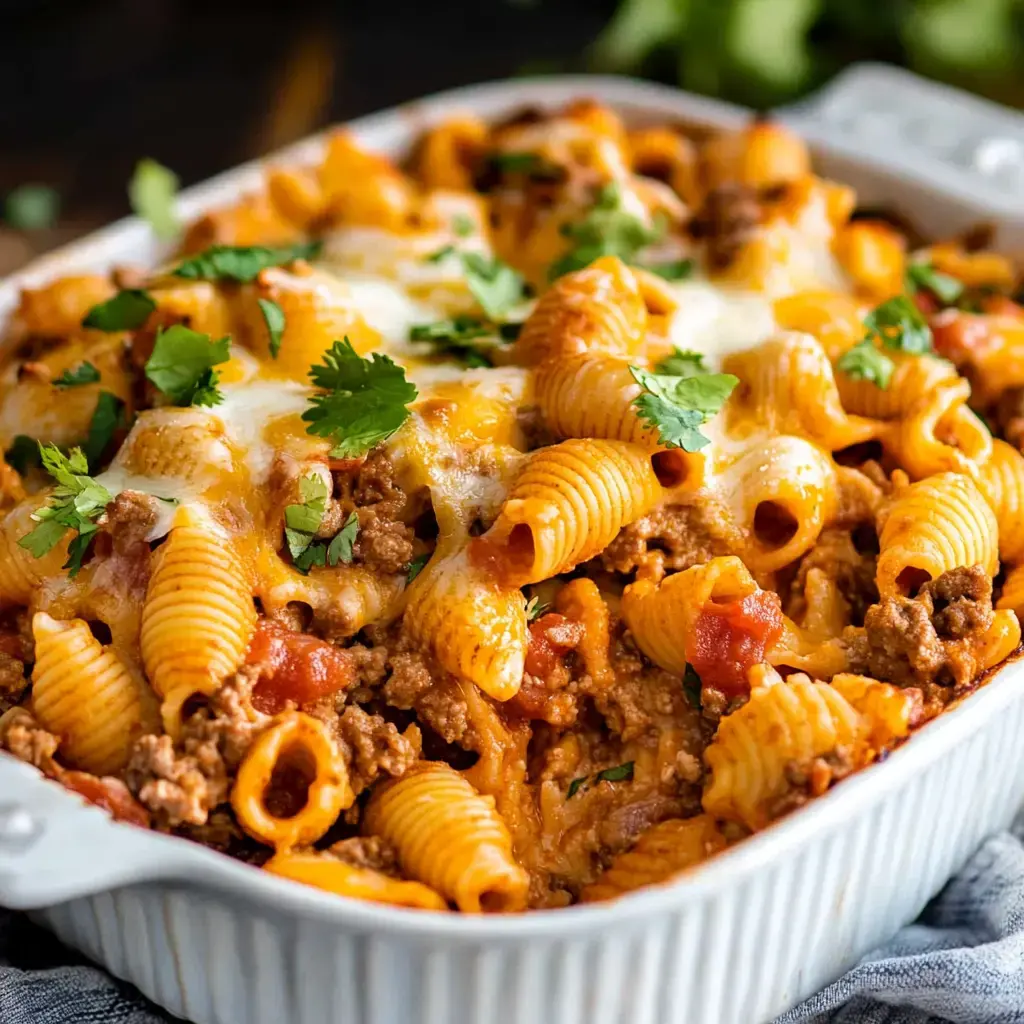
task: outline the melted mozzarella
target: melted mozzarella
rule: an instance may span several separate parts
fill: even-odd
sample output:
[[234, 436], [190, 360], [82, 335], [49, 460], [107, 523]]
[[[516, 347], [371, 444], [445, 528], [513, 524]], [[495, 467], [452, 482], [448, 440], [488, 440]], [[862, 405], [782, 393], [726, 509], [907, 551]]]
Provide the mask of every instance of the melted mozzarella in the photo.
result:
[[136, 474], [119, 465], [115, 462], [105, 471], [94, 478], [96, 482], [107, 489], [114, 498], [123, 491], [139, 492], [161, 499], [154, 504], [158, 519], [145, 538], [151, 541], [164, 536], [169, 532], [178, 504], [196, 503], [199, 499], [199, 490], [192, 484], [174, 477]]
[[770, 299], [757, 293], [726, 289], [706, 281], [690, 280], [672, 286], [680, 306], [669, 323], [669, 337], [672, 343], [684, 349], [697, 351], [705, 355], [709, 369], [717, 370], [726, 356], [758, 345], [777, 330]]

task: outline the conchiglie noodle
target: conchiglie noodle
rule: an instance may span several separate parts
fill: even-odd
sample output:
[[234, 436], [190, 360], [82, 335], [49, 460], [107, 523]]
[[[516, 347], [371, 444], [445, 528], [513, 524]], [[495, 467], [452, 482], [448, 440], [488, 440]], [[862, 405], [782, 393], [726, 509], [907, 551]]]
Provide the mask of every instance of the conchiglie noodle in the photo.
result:
[[783, 435], [765, 441], [757, 440], [730, 466], [722, 472], [718, 484], [722, 498], [731, 513], [735, 525], [742, 530], [746, 539], [742, 556], [747, 566], [755, 572], [774, 571], [792, 562], [810, 549], [836, 510], [836, 477], [834, 465], [826, 452], [816, 445], [799, 437]]
[[[720, 820], [739, 822], [754, 830], [764, 828], [777, 814], [778, 804], [795, 789], [791, 779], [796, 771], [810, 772], [816, 760], [831, 755], [841, 758], [847, 771], [861, 767], [865, 758], [867, 729], [862, 717], [837, 689], [797, 673], [784, 682], [753, 689], [749, 701], [735, 712], [722, 718], [715, 738], [705, 751], [705, 760], [711, 774], [703, 798], [704, 811]], [[827, 787], [828, 775], [821, 782]]]
[[1018, 565], [1009, 570], [1005, 578], [1000, 596], [996, 604], [997, 609], [1013, 611], [1019, 619], [1024, 619], [1024, 565]]
[[665, 883], [682, 872], [697, 865], [725, 848], [726, 840], [711, 817], [705, 814], [688, 819], [671, 819], [652, 826], [642, 833], [630, 850], [617, 855], [596, 881], [584, 887], [580, 896], [583, 903], [614, 899], [646, 886]]
[[0, 605], [25, 605], [29, 603], [44, 579], [58, 575], [67, 558], [68, 543], [73, 535], [70, 530], [52, 550], [38, 559], [17, 543], [38, 525], [32, 518], [34, 512], [47, 504], [45, 493], [27, 498], [11, 509], [0, 520]]
[[906, 737], [921, 710], [920, 697], [912, 690], [903, 689], [865, 676], [839, 672], [831, 681], [831, 685], [854, 708], [866, 719], [870, 729], [867, 740], [876, 751], [892, 745], [895, 741]]
[[991, 458], [979, 469], [976, 483], [992, 508], [998, 524], [1000, 559], [1015, 564], [1024, 560], [1024, 456], [1014, 447], [1001, 440], [994, 439]]
[[926, 355], [911, 355], [894, 352], [885, 353], [896, 364], [888, 386], [885, 390], [870, 381], [855, 379], [839, 370], [835, 376], [843, 408], [849, 413], [870, 418], [886, 420], [903, 416], [921, 402], [927, 400], [939, 386], [957, 384], [958, 376], [954, 367], [944, 360]]
[[831, 450], [840, 449], [878, 437], [881, 425], [876, 422], [846, 413], [841, 405], [832, 367], [821, 344], [810, 335], [793, 332], [777, 336], [752, 349], [729, 356], [723, 363], [723, 371], [737, 375], [740, 381], [728, 406], [730, 423], [748, 422], [776, 433], [801, 436]]
[[622, 596], [621, 614], [640, 650], [657, 665], [674, 674], [683, 675], [688, 659], [685, 645], [692, 634], [694, 623], [709, 601], [725, 603], [740, 601], [759, 589], [739, 557], [715, 557], [708, 562], [668, 576], [659, 583], [647, 578], [637, 580], [626, 588]]
[[563, 358], [588, 352], [627, 356], [635, 351], [643, 338], [647, 321], [647, 312], [635, 278], [629, 269], [616, 257], [602, 257], [584, 269], [565, 275], [544, 293], [525, 323], [512, 351], [514, 360], [521, 365], [534, 365], [548, 358]]
[[990, 577], [998, 568], [998, 528], [995, 516], [977, 487], [968, 477], [952, 473], [942, 473], [903, 487], [896, 495], [888, 509], [881, 512], [880, 549], [877, 571], [878, 590], [883, 598], [916, 593], [921, 585], [954, 568], [980, 565]]
[[516, 479], [495, 523], [480, 542], [494, 554], [503, 581], [512, 587], [537, 582], [566, 571], [601, 552], [623, 527], [649, 511], [662, 495], [662, 486], [652, 464], [652, 454], [633, 444], [599, 440], [572, 440], [535, 452]]
[[482, 796], [457, 772], [444, 763], [421, 762], [400, 778], [375, 787], [363, 815], [363, 834], [382, 836], [396, 848], [403, 872], [439, 892], [464, 912], [515, 911], [525, 908], [529, 880], [527, 874], [513, 859], [509, 831], [495, 809], [493, 798]]
[[143, 664], [155, 690], [165, 701], [165, 728], [176, 732], [176, 723], [166, 712], [179, 709], [191, 694], [210, 694], [241, 663], [255, 626], [256, 616], [246, 569], [231, 539], [208, 517], [189, 506], [179, 508], [167, 541], [158, 550], [143, 609], [140, 642]]
[[519, 691], [524, 670], [527, 641], [527, 624], [524, 598], [520, 589], [500, 586], [490, 574], [471, 565], [464, 550], [446, 557], [435, 556], [410, 586], [403, 623], [410, 637], [431, 649], [443, 667], [455, 675], [472, 682], [491, 697], [500, 701], [508, 700]]
[[474, 169], [483, 153], [487, 142], [488, 127], [481, 119], [466, 115], [447, 119], [425, 133], [418, 144], [414, 160], [414, 174], [428, 189], [448, 189], [466, 191], [472, 190]]
[[357, 867], [343, 862], [326, 853], [282, 851], [270, 859], [262, 868], [270, 873], [341, 896], [373, 902], [418, 909], [448, 910], [447, 902], [437, 892], [422, 883], [395, 879], [371, 868]]
[[146, 684], [111, 646], [104, 647], [93, 636], [87, 623], [81, 620], [59, 621], [44, 613], [37, 613], [32, 620], [36, 659], [32, 673], [32, 712], [43, 727], [61, 737], [60, 753], [71, 765], [99, 775], [111, 774], [124, 767], [134, 740], [143, 733], [155, 731], [158, 726], [157, 702]]

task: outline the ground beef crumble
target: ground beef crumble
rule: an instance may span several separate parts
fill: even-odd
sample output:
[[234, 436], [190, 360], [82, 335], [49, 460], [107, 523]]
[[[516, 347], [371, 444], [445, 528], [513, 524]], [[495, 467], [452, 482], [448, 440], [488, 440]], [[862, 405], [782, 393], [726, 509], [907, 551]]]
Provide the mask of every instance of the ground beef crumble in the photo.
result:
[[993, 623], [991, 579], [981, 566], [953, 569], [923, 586], [915, 598], [887, 598], [869, 608], [864, 618], [864, 629], [850, 637], [848, 652], [851, 671], [865, 674], [903, 686], [922, 686], [927, 704], [939, 696], [937, 689], [960, 689], [970, 685], [978, 673], [977, 642]]
[[689, 225], [692, 235], [706, 242], [708, 260], [712, 269], [722, 270], [728, 267], [751, 238], [762, 220], [762, 205], [754, 188], [738, 183], [727, 183], [714, 188], [709, 191], [701, 208]]
[[850, 607], [850, 621], [855, 625], [862, 624], [868, 608], [878, 600], [878, 591], [875, 581], [877, 557], [873, 552], [862, 553], [858, 551], [850, 534], [846, 530], [826, 529], [810, 552], [802, 558], [790, 588], [790, 594], [785, 605], [786, 614], [798, 622], [802, 621], [806, 608], [805, 594], [808, 573], [814, 569], [822, 569], [830, 580], [834, 580], [839, 592]]
[[418, 726], [412, 725], [403, 732], [379, 715], [370, 713], [354, 705], [346, 708], [337, 721], [336, 728], [339, 739], [349, 765], [350, 783], [357, 794], [367, 789], [382, 775], [397, 776], [404, 774], [421, 755], [420, 732]]
[[353, 867], [376, 871], [395, 878], [401, 877], [396, 852], [393, 846], [381, 837], [372, 836], [368, 837], [353, 837], [336, 842], [324, 850], [325, 854]]

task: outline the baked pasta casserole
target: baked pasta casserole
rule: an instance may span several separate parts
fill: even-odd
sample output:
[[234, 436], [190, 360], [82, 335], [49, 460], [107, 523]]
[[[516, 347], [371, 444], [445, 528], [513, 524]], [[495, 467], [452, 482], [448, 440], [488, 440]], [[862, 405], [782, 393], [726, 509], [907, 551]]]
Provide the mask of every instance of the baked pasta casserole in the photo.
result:
[[436, 125], [400, 165], [364, 150], [344, 130], [329, 136], [318, 165], [269, 169], [263, 189], [192, 223], [163, 267], [69, 277], [26, 291], [5, 330], [0, 427], [0, 747], [124, 821], [198, 841], [285, 878], [345, 896], [424, 909], [504, 913], [612, 899], [687, 871], [886, 756], [1018, 649], [1024, 596], [1024, 320], [1018, 271], [977, 236], [927, 245], [889, 217], [858, 211], [852, 189], [814, 174], [805, 144], [771, 120], [716, 136], [664, 124], [628, 126], [612, 109], [585, 100], [489, 125], [467, 115]]

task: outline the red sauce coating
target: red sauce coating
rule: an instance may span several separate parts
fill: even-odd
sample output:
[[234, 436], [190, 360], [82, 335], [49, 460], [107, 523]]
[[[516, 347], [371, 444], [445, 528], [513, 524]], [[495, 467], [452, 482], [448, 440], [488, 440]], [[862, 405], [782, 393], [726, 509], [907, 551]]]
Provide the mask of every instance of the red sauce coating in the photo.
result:
[[687, 646], [689, 660], [705, 685], [715, 687], [730, 696], [742, 695], [748, 688], [747, 674], [752, 667], [765, 660], [765, 653], [782, 636], [783, 624], [779, 597], [774, 592], [758, 590], [739, 601], [721, 604], [709, 602], [696, 620], [691, 643]]
[[315, 637], [290, 630], [265, 618], [258, 623], [245, 661], [262, 666], [261, 676], [253, 691], [253, 706], [263, 713], [274, 714], [284, 709], [288, 700], [301, 707], [350, 686], [356, 678], [352, 655], [347, 651]]
[[958, 366], [970, 361], [972, 357], [981, 354], [993, 344], [995, 334], [992, 323], [984, 317], [956, 310], [948, 309], [932, 317], [930, 321], [934, 346], [938, 354], [950, 360]]
[[579, 623], [557, 613], [550, 613], [542, 616], [530, 625], [529, 630], [530, 635], [526, 659], [526, 672], [541, 678], [547, 677], [564, 655], [577, 646], [583, 636], [584, 627]]
[[91, 803], [105, 810], [112, 815], [115, 820], [146, 828], [150, 827], [150, 817], [146, 809], [134, 799], [124, 785], [118, 780], [110, 778], [100, 778], [83, 772], [73, 771], [63, 771], [60, 776], [60, 781], [65, 787], [81, 796]]

